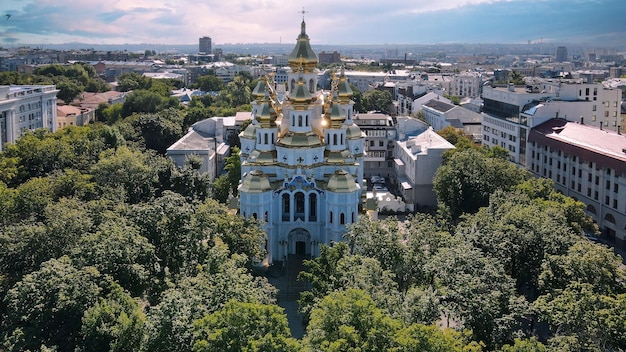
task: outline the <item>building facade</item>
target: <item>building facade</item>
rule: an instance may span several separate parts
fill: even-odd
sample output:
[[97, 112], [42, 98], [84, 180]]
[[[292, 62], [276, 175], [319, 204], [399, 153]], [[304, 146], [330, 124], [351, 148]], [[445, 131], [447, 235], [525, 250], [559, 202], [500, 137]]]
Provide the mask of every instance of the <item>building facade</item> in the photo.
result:
[[46, 128], [53, 132], [57, 129], [57, 113], [56, 96], [58, 91], [54, 85], [35, 85], [31, 86], [0, 86], [0, 151], [3, 150], [4, 143], [14, 143], [27, 130], [33, 131], [39, 128]]
[[212, 53], [212, 40], [209, 36], [205, 36], [200, 38], [199, 39], [199, 47], [198, 51], [201, 53], [210, 54]]
[[252, 113], [252, 122], [239, 136], [241, 143], [241, 167], [242, 177], [239, 189], [239, 211], [242, 216], [256, 218], [262, 221], [267, 236], [265, 265], [286, 260], [289, 254], [318, 256], [321, 245], [341, 241], [347, 225], [357, 221], [361, 201], [365, 136], [357, 125], [353, 123], [353, 111], [352, 92], [344, 74], [335, 78], [331, 95], [326, 96], [317, 89], [318, 65], [317, 55], [312, 51], [303, 19], [296, 45], [289, 57], [289, 66], [286, 93], [280, 102], [275, 90], [275, 82], [269, 77], [260, 80], [253, 92]]
[[552, 119], [530, 130], [528, 142], [528, 167], [535, 176], [553, 179], [555, 188], [562, 193], [584, 203], [586, 207], [586, 213], [598, 224], [603, 236], [617, 248], [622, 250], [626, 250], [626, 136], [613, 132], [560, 119]]

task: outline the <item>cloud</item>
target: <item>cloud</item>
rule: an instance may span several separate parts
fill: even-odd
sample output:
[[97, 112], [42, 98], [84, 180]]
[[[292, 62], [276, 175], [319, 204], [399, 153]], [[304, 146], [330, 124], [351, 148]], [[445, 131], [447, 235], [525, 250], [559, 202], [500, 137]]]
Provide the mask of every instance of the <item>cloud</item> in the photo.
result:
[[3, 0], [4, 12], [12, 14], [11, 20], [0, 24], [0, 31], [24, 44], [77, 42], [111, 44], [132, 43], [195, 44], [200, 36], [211, 36], [215, 43], [240, 43], [287, 42], [294, 41], [298, 34], [302, 8], [306, 10], [307, 30], [314, 44], [365, 44], [398, 43], [475, 42], [517, 42], [542, 38], [568, 39], [590, 37], [602, 37], [604, 33], [626, 33], [626, 22], [615, 19], [615, 14], [626, 13], [626, 2], [622, 0], [583, 1], [579, 0], [364, 0], [357, 2], [340, 2], [328, 0], [289, 2], [274, 0], [260, 0], [253, 2], [246, 0], [208, 0], [200, 2], [189, 0], [119, 0], [115, 1], [93, 0]]

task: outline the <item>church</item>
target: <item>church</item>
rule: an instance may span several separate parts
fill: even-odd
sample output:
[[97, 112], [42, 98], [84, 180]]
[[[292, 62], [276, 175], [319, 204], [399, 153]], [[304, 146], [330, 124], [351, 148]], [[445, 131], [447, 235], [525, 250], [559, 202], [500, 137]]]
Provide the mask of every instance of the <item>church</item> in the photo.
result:
[[362, 200], [365, 135], [353, 121], [353, 93], [343, 72], [335, 77], [329, 93], [317, 89], [318, 57], [311, 47], [304, 20], [295, 47], [289, 56], [288, 81], [277, 86], [271, 75], [261, 79], [253, 91], [252, 122], [239, 135], [241, 143], [241, 181], [239, 187], [239, 209], [242, 216], [260, 219], [267, 236], [265, 266], [277, 261], [284, 261], [291, 254], [319, 256], [320, 245], [330, 245], [334, 242], [342, 241], [347, 225], [356, 222]]

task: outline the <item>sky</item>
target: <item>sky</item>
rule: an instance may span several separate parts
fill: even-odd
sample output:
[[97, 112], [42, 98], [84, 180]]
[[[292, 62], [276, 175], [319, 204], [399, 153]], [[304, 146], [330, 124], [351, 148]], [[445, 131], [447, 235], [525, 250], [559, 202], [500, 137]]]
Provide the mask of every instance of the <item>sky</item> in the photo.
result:
[[209, 36], [215, 45], [227, 43], [294, 43], [299, 33], [304, 10], [307, 32], [313, 44], [330, 45], [473, 43], [521, 44], [530, 42], [587, 43], [626, 46], [626, 0], [368, 0], [350, 1], [342, 0], [119, 0], [0, 0], [0, 46], [9, 45], [82, 43], [93, 44], [198, 44], [198, 37]]

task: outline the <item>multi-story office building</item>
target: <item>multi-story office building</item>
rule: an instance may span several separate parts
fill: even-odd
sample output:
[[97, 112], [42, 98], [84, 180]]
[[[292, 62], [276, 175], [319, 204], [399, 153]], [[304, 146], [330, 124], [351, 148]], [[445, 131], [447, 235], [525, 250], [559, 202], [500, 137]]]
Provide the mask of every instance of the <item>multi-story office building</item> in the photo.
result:
[[527, 165], [534, 175], [554, 180], [556, 189], [564, 194], [582, 202], [586, 205], [586, 212], [598, 225], [604, 236], [619, 249], [626, 249], [626, 136], [613, 132], [590, 126], [567, 121], [563, 119], [552, 119], [531, 129], [528, 139]]
[[583, 123], [606, 129], [617, 130], [621, 121], [620, 110], [620, 91], [616, 89], [609, 89], [598, 83], [583, 83], [579, 80], [549, 80], [537, 79], [524, 87], [516, 87], [512, 85], [500, 88], [484, 87], [483, 92], [483, 144], [491, 146], [499, 146], [509, 150], [510, 160], [521, 165], [525, 165], [526, 159], [525, 147], [529, 129], [555, 117], [563, 118], [570, 121], [581, 122], [581, 115]]
[[210, 54], [212, 53], [212, 41], [210, 37], [206, 36], [199, 38], [199, 50], [197, 50], [201, 53]]
[[555, 53], [556, 58], [555, 61], [558, 62], [563, 62], [568, 61], [568, 53], [567, 48], [563, 46], [560, 46], [556, 48], [556, 55]]
[[0, 151], [3, 150], [4, 143], [14, 143], [24, 132], [24, 130], [34, 130], [40, 128], [46, 128], [54, 132], [57, 128], [57, 113], [56, 96], [58, 91], [54, 85], [34, 85], [32, 86], [0, 86]]

